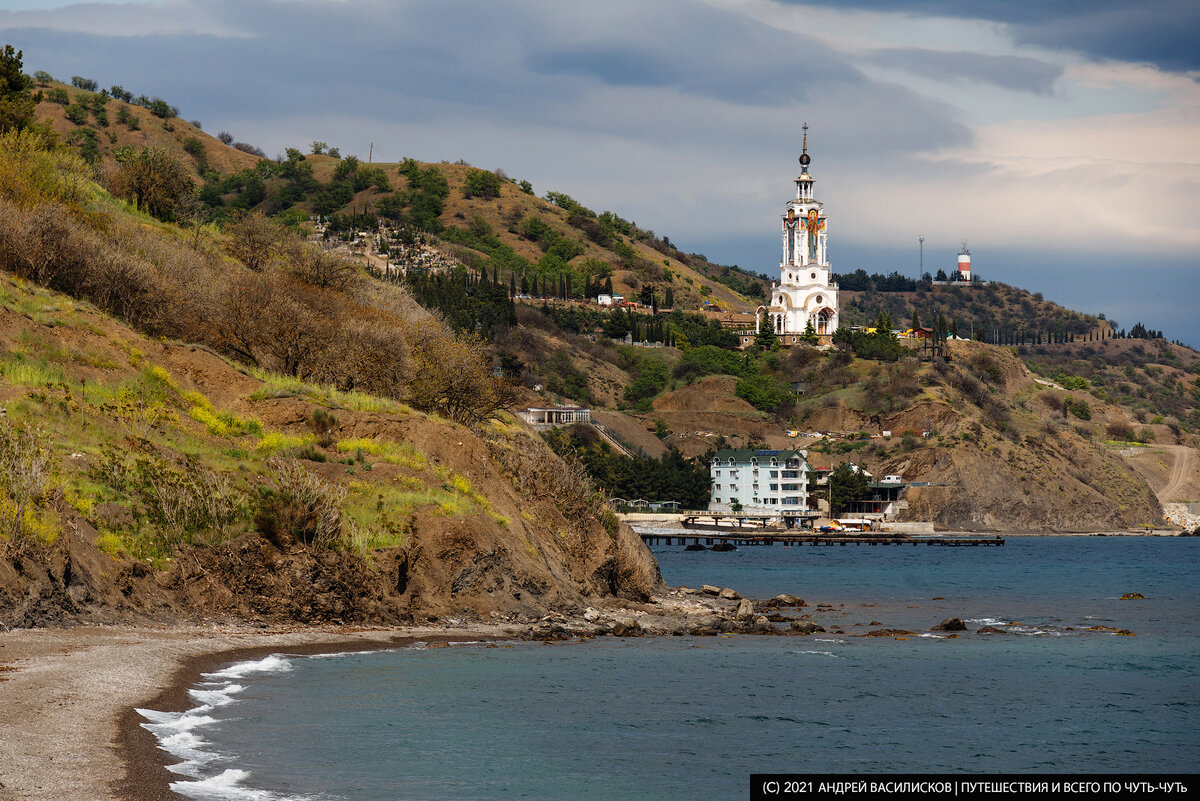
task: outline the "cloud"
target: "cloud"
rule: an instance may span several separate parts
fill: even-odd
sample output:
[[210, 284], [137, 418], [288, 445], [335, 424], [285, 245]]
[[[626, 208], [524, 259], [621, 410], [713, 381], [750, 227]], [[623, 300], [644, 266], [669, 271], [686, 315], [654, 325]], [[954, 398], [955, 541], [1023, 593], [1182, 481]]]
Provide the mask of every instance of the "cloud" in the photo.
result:
[[615, 86], [656, 86], [739, 104], [780, 104], [808, 100], [828, 85], [860, 84], [866, 80], [846, 58], [810, 37], [782, 31], [739, 15], [693, 2], [660, 3], [655, 13], [647, 14], [642, 3], [609, 3], [606, 18], [599, 26], [581, 14], [574, 34], [561, 37], [550, 46], [531, 42], [530, 67], [540, 74], [578, 74]]
[[984, 20], [1004, 24], [1018, 43], [1032, 44], [1052, 49], [1076, 51], [1093, 60], [1119, 60], [1149, 63], [1166, 70], [1187, 72], [1200, 69], [1200, 6], [1193, 0], [1161, 0], [1148, 4], [1130, 3], [1126, 0], [1090, 0], [1084, 3], [1047, 2], [1043, 0], [1012, 0], [1005, 2], [990, 0], [772, 0], [779, 4], [833, 7], [842, 10], [861, 10], [913, 16]]
[[1005, 89], [1049, 95], [1063, 71], [1061, 67], [1034, 58], [1006, 55], [991, 55], [962, 51], [944, 51], [921, 48], [882, 48], [868, 54], [869, 60], [882, 66], [903, 70], [912, 74], [937, 80], [963, 80], [980, 83], [988, 83]]
[[205, 6], [190, 2], [144, 3], [59, 3], [57, 8], [44, 6], [19, 10], [0, 10], [0, 31], [24, 29], [43, 29], [67, 32], [80, 32], [103, 36], [143, 35], [147, 36], [182, 35], [204, 35], [224, 37], [245, 37], [247, 33], [222, 22]]

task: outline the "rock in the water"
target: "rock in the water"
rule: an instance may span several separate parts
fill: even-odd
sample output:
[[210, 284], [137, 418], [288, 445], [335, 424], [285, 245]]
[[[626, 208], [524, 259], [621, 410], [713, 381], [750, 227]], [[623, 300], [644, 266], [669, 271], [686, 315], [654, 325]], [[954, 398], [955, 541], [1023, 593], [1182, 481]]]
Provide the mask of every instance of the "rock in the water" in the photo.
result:
[[693, 543], [686, 546], [684, 550], [687, 551], [705, 551], [709, 549], [707, 547], [699, 543]]
[[802, 635], [807, 635], [819, 632], [827, 632], [824, 627], [816, 623], [809, 621], [803, 621], [793, 620], [790, 625], [791, 632]]
[[1128, 592], [1121, 595], [1119, 600], [1126, 600], [1145, 599], [1145, 596], [1139, 593], [1135, 592]]
[[966, 624], [959, 618], [955, 617], [951, 617], [944, 620], [940, 623], [932, 627], [930, 631], [963, 631], [967, 629]]
[[771, 600], [777, 606], [802, 607], [806, 605], [802, 598], [789, 594], [780, 594]]
[[736, 551], [737, 547], [731, 543], [727, 542], [722, 542], [712, 546], [711, 550], [714, 551], [721, 552]]
[[912, 635], [916, 632], [898, 629], [876, 629], [860, 635], [851, 635], [862, 637], [891, 637]]
[[746, 620], [754, 617], [754, 608], [752, 602], [748, 599], [742, 598], [739, 603], [735, 613], [735, 618], [739, 620]]
[[730, 588], [724, 588], [719, 591], [719, 597], [729, 600], [739, 600], [741, 597], [739, 593]]
[[1004, 629], [989, 625], [986, 625], [977, 630], [976, 634], [1008, 634], [1009, 632]]
[[701, 588], [701, 592], [707, 594], [715, 596], [721, 594], [721, 588], [711, 585], [704, 584]]

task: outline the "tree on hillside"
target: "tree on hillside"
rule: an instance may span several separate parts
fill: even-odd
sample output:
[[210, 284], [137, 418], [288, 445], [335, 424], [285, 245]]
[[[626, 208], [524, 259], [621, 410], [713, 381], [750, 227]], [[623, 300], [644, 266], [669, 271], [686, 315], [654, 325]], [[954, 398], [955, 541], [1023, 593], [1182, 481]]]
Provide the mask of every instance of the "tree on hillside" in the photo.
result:
[[868, 493], [868, 480], [862, 472], [851, 468], [849, 463], [844, 463], [835, 469], [830, 475], [828, 481], [828, 486], [831, 516], [836, 516], [846, 509], [851, 501], [863, 498]]
[[143, 147], [139, 153], [127, 159], [110, 179], [110, 189], [114, 194], [132, 199], [138, 208], [160, 219], [172, 220], [192, 194], [195, 183], [190, 173], [180, 160], [167, 150], [156, 147]]
[[406, 400], [419, 410], [435, 412], [463, 425], [473, 425], [491, 417], [504, 407], [514, 404], [520, 399], [520, 388], [505, 378], [493, 375], [486, 349], [481, 341], [469, 335], [457, 339], [439, 322], [430, 319], [419, 322], [409, 329], [409, 342], [414, 370]]
[[474, 196], [485, 197], [498, 197], [500, 193], [501, 183], [500, 177], [494, 173], [484, 170], [472, 168], [467, 173], [464, 186], [464, 195], [469, 198]]
[[5, 45], [0, 54], [0, 132], [27, 127], [33, 121], [36, 102], [30, 91], [33, 83], [31, 78], [22, 72], [23, 51], [15, 51], [11, 45]]
[[778, 338], [775, 333], [773, 322], [770, 318], [766, 318], [762, 322], [760, 330], [755, 339], [755, 347], [760, 350], [770, 352], [777, 351], [781, 348]]
[[813, 323], [811, 317], [806, 324], [805, 330], [801, 337], [801, 341], [810, 344], [815, 345], [819, 344], [820, 340]]
[[254, 271], [262, 270], [284, 238], [284, 233], [278, 224], [258, 213], [242, 215], [226, 225], [224, 230], [231, 236], [227, 247], [230, 254]]

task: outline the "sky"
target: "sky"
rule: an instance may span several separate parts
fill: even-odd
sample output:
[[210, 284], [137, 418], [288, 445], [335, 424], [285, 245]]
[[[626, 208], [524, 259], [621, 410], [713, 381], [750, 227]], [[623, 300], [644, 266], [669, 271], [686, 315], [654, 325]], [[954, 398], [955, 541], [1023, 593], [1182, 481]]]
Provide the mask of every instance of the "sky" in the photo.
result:
[[1200, 8], [1194, 0], [987, 0], [603, 0], [184, 0], [64, 3], [57, 0], [0, 0], [0, 40], [24, 51], [25, 68], [65, 79], [78, 75], [168, 101], [212, 133], [225, 130], [273, 155], [318, 140], [375, 161], [465, 161], [532, 182], [537, 193], [564, 191], [595, 211], [610, 209], [692, 253], [778, 277], [780, 213], [794, 193], [803, 124], [808, 123], [815, 192], [829, 216], [829, 257], [835, 272], [950, 271], [965, 240], [978, 276], [1019, 286], [1083, 312], [1104, 314], [1126, 328], [1139, 321], [1191, 346], [1200, 346]]

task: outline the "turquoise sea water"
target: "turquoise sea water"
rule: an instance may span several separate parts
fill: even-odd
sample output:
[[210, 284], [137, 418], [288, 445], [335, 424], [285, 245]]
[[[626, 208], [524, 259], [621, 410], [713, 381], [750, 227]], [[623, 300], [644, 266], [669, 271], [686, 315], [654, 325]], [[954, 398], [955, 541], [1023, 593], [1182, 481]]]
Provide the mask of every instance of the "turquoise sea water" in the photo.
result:
[[[655, 548], [668, 583], [729, 585], [754, 598], [790, 592], [806, 599], [819, 622], [843, 626], [845, 633], [796, 637], [680, 637], [403, 650], [322, 658], [270, 658], [210, 675], [194, 693], [198, 708], [184, 714], [147, 712], [167, 748], [186, 761], [177, 790], [195, 798], [448, 799], [677, 799], [747, 797], [751, 772], [961, 772], [1195, 772], [1200, 765], [1200, 586], [1195, 576], [1200, 540], [1147, 538], [1020, 538], [1001, 548], [753, 547], [726, 554]], [[853, 637], [874, 623], [922, 632], [951, 614], [965, 618], [973, 631], [985, 623], [1004, 624], [1013, 634], [897, 639]], [[1081, 631], [1092, 624], [1133, 630], [1135, 637]], [[1119, 601], [1123, 592], [1141, 592], [1145, 601]]]

